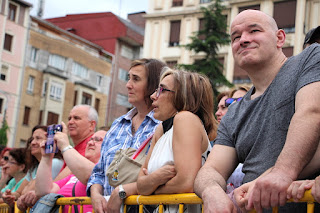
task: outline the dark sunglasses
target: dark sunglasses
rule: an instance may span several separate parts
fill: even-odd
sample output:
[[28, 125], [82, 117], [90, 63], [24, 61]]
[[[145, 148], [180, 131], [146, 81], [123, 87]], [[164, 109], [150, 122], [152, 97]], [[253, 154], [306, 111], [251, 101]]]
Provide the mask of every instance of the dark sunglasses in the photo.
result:
[[8, 161], [9, 159], [9, 157], [8, 156], [4, 156], [3, 159], [4, 161]]
[[227, 98], [225, 101], [225, 106], [228, 107], [229, 106], [234, 102], [240, 101], [242, 98], [242, 97], [238, 98]]
[[155, 90], [156, 94], [156, 98], [158, 98], [163, 91], [173, 92], [174, 94], [175, 91], [167, 89], [161, 86], [160, 86]]

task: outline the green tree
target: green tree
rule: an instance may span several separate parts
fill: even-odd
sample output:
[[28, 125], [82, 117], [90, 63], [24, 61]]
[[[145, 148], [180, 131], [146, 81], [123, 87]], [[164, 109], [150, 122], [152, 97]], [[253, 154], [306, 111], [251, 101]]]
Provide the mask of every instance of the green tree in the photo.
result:
[[6, 120], [4, 120], [3, 123], [2, 127], [0, 129], [0, 143], [1, 145], [5, 145], [6, 147], [7, 143], [7, 132], [9, 129], [9, 127]]
[[203, 59], [197, 60], [192, 64], [180, 64], [179, 67], [183, 67], [185, 69], [194, 71], [205, 74], [210, 79], [215, 95], [218, 95], [217, 87], [224, 85], [229, 87], [233, 86], [225, 77], [222, 72], [223, 66], [219, 61], [217, 51], [220, 46], [229, 44], [229, 34], [226, 33], [227, 29], [227, 23], [226, 16], [222, 14], [222, 13], [225, 8], [221, 3], [221, 0], [216, 0], [207, 7], [202, 7], [201, 10], [203, 14], [203, 18], [204, 26], [199, 31], [194, 33], [190, 38], [191, 39], [191, 43], [182, 46], [191, 51], [193, 51], [196, 53], [205, 53], [205, 57]]

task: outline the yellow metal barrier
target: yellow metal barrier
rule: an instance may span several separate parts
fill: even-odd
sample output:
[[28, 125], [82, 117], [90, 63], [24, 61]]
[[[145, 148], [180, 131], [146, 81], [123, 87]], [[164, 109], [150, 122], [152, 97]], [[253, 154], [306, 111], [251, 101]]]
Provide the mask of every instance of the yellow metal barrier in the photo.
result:
[[[202, 204], [202, 199], [197, 196], [196, 194], [192, 193], [186, 193], [184, 194], [173, 194], [153, 195], [149, 196], [135, 195], [130, 196], [125, 199], [124, 206], [124, 212], [126, 212], [127, 206], [132, 205], [139, 205], [139, 213], [143, 213], [143, 205], [159, 205], [159, 213], [163, 213], [163, 205], [168, 205], [179, 204], [179, 212], [183, 213], [183, 208], [185, 204]], [[83, 205], [91, 205], [91, 199], [88, 197], [71, 197], [67, 198], [59, 198], [55, 204], [60, 205], [59, 213], [62, 213], [62, 206], [69, 205], [68, 212], [71, 213], [71, 205], [80, 205], [80, 213], [83, 213]], [[314, 203], [316, 202], [311, 194], [311, 190], [305, 191], [305, 193], [303, 198], [298, 202], [307, 202], [307, 213], [314, 213]], [[10, 209], [8, 205], [4, 204], [0, 204], [0, 213], [8, 213]], [[15, 204], [14, 213], [24, 213], [18, 209]], [[278, 212], [278, 208], [274, 208], [273, 211], [274, 213]], [[288, 202], [295, 202], [292, 200], [288, 200]], [[250, 212], [255, 212], [254, 210]]]
[[197, 196], [196, 194], [192, 193], [186, 193], [182, 194], [173, 194], [153, 195], [149, 196], [135, 195], [129, 196], [129, 197], [125, 199], [124, 206], [124, 212], [126, 212], [127, 206], [130, 205], [139, 205], [139, 213], [143, 213], [143, 205], [159, 205], [159, 213], [163, 213], [163, 205], [166, 205], [179, 204], [179, 212], [183, 212], [184, 203], [185, 204], [202, 204], [202, 199]]
[[10, 208], [7, 204], [3, 203], [1, 204], [0, 205], [0, 213], [9, 213]]

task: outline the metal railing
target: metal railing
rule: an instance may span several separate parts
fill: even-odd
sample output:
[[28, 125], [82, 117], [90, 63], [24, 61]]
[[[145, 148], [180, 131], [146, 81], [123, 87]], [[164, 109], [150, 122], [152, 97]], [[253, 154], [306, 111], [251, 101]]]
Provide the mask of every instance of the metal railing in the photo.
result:
[[[159, 205], [159, 213], [163, 213], [163, 205], [179, 205], [179, 212], [183, 212], [184, 205], [189, 204], [202, 204], [202, 199], [197, 196], [196, 194], [192, 193], [186, 193], [184, 194], [173, 194], [153, 195], [149, 196], [135, 195], [130, 196], [125, 199], [124, 206], [124, 212], [126, 212], [127, 207], [133, 205], [139, 205], [139, 213], [143, 213], [143, 205]], [[66, 198], [59, 198], [55, 204], [60, 205], [59, 213], [63, 213], [62, 209], [64, 205], [69, 205], [68, 212], [72, 212], [71, 205], [79, 205], [79, 209], [80, 213], [83, 213], [83, 205], [90, 205], [92, 200], [88, 197], [70, 197]], [[316, 202], [311, 194], [311, 190], [305, 191], [305, 193], [303, 198], [298, 201], [307, 203], [307, 213], [311, 213], [314, 212], [314, 206]], [[9, 213], [10, 207], [6, 204], [0, 204], [0, 213]], [[18, 209], [15, 204], [14, 213], [24, 213]], [[277, 207], [272, 209], [274, 213], [279, 212]], [[295, 202], [292, 200], [288, 200], [288, 202]], [[250, 212], [255, 212], [254, 210]], [[29, 209], [27, 212], [29, 213]]]

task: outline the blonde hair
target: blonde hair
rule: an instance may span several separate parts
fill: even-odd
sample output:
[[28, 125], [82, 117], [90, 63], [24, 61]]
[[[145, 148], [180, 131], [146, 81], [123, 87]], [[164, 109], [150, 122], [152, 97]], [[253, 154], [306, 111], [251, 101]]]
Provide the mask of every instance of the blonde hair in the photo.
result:
[[212, 87], [208, 78], [204, 75], [195, 72], [191, 72], [180, 70], [174, 70], [170, 68], [163, 70], [160, 81], [168, 75], [172, 75], [174, 79], [174, 89], [175, 91], [174, 96], [173, 103], [175, 107], [178, 111], [189, 111], [197, 115], [202, 121], [210, 140], [215, 139], [217, 132], [217, 122], [215, 118], [213, 113], [214, 109], [213, 92]]
[[231, 97], [235, 94], [234, 93], [240, 90], [242, 90], [246, 92], [248, 92], [250, 89], [250, 87], [245, 85], [241, 86], [239, 86], [234, 89], [230, 91], [229, 96], [230, 97]]

